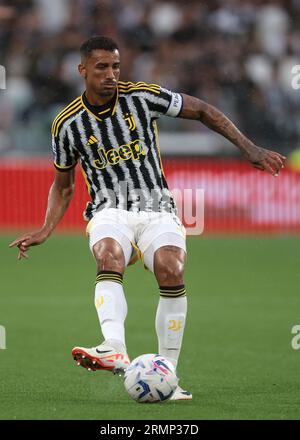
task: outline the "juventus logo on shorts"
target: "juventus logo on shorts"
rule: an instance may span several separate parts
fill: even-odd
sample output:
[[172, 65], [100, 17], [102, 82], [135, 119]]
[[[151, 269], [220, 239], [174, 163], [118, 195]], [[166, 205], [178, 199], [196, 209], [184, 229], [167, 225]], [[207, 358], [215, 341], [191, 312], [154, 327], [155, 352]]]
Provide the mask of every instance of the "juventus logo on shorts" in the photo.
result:
[[133, 116], [132, 113], [126, 113], [125, 116], [123, 116], [128, 125], [130, 131], [131, 129], [131, 131], [135, 130], [136, 126], [136, 124]]

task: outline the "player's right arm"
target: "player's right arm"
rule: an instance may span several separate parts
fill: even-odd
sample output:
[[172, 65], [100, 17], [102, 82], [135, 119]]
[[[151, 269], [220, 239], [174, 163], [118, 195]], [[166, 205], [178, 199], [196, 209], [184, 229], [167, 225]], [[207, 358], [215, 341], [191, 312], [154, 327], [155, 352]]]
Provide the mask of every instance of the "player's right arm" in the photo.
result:
[[25, 234], [12, 242], [9, 246], [12, 247], [18, 246], [19, 250], [18, 259], [28, 258], [27, 252], [30, 246], [42, 244], [51, 234], [64, 215], [72, 198], [74, 187], [74, 177], [75, 173], [74, 168], [68, 170], [60, 171], [56, 169], [53, 183], [49, 191], [47, 208], [45, 218], [44, 225], [38, 230]]
[[283, 167], [286, 160], [286, 157], [276, 152], [257, 146], [249, 139], [244, 135], [239, 130], [230, 119], [229, 119], [219, 110], [213, 106], [195, 97], [183, 94], [183, 105], [179, 117], [186, 119], [198, 120], [214, 131], [220, 134], [229, 140], [238, 147], [244, 156], [254, 167], [267, 172], [277, 177]]

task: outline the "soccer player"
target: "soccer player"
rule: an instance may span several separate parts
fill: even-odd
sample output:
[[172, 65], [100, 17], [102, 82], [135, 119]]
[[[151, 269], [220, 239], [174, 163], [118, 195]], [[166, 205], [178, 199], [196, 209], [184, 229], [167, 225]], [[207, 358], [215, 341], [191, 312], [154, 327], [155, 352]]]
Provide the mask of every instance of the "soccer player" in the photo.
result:
[[[41, 229], [24, 235], [9, 244], [19, 248], [18, 259], [27, 258], [27, 251], [31, 246], [43, 243], [51, 234], [65, 213], [73, 194], [75, 166], [80, 163], [91, 199], [86, 208], [84, 215], [89, 222], [87, 228], [90, 249], [96, 261], [97, 271], [95, 294], [95, 304], [104, 341], [100, 345], [90, 348], [74, 347], [71, 354], [78, 364], [90, 370], [107, 370], [118, 372], [125, 369], [129, 363], [125, 340], [124, 322], [128, 311], [123, 289], [123, 275], [126, 267], [139, 256], [146, 267], [155, 274], [160, 293], [155, 324], [158, 341], [158, 353], [168, 358], [176, 368], [180, 352], [187, 311], [186, 291], [183, 277], [186, 254], [185, 231], [177, 215], [176, 207], [163, 172], [157, 136], [156, 121], [161, 115], [197, 120], [227, 138], [239, 148], [246, 159], [255, 167], [277, 176], [285, 161], [285, 157], [275, 152], [258, 147], [243, 135], [227, 117], [214, 107], [195, 97], [173, 92], [154, 84], [125, 82], [119, 81], [120, 69], [120, 57], [117, 44], [108, 37], [93, 37], [83, 43], [80, 49], [81, 59], [78, 70], [85, 83], [85, 92], [61, 111], [53, 121], [52, 130], [52, 145], [54, 156], [55, 176], [49, 194], [45, 221]], [[173, 396], [173, 400], [188, 400], [192, 398], [192, 394], [178, 387]]]

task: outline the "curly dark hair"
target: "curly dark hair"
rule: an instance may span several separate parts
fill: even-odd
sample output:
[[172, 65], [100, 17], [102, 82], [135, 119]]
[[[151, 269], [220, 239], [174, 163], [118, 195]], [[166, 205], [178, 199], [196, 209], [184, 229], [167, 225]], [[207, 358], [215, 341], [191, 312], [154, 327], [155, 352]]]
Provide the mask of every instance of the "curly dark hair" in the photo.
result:
[[106, 50], [112, 52], [115, 50], [118, 50], [118, 46], [116, 42], [112, 39], [108, 37], [102, 36], [94, 36], [83, 42], [80, 48], [80, 53], [83, 58], [87, 58], [91, 54], [93, 50], [101, 49]]

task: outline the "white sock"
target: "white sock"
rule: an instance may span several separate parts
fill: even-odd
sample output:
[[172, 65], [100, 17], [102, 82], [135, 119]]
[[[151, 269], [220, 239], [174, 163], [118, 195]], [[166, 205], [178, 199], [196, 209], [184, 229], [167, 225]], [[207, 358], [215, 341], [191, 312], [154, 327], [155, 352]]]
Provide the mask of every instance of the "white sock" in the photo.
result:
[[158, 350], [159, 354], [169, 359], [176, 368], [181, 348], [187, 311], [187, 300], [186, 295], [178, 298], [170, 297], [171, 298], [160, 297], [157, 310], [155, 324], [158, 341]]
[[119, 341], [126, 349], [125, 336], [125, 329], [124, 324], [127, 313], [127, 304], [122, 284], [112, 281], [101, 281], [96, 284], [95, 295], [95, 304], [103, 336], [105, 341], [110, 340]]

